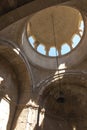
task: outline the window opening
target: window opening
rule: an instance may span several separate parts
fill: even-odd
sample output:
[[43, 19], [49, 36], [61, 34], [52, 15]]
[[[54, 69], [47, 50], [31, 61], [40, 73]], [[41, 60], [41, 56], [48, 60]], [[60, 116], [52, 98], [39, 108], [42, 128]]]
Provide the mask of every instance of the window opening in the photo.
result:
[[46, 55], [45, 46], [41, 44], [37, 47], [37, 51], [42, 54], [45, 55]]
[[[58, 57], [58, 52], [58, 51], [55, 47], [51, 47], [49, 51], [49, 56], [57, 56], [55, 55], [57, 54]], [[57, 52], [56, 54], [55, 51], [56, 52]]]
[[81, 38], [80, 37], [79, 35], [75, 34], [75, 35], [72, 40], [73, 44], [72, 42], [72, 47], [75, 48], [78, 44], [79, 43]]
[[67, 44], [63, 44], [61, 49], [61, 53], [62, 55], [66, 54], [71, 51], [70, 46]]
[[33, 48], [34, 46], [35, 38], [34, 40], [33, 36], [30, 36], [28, 39], [30, 43], [32, 46]]

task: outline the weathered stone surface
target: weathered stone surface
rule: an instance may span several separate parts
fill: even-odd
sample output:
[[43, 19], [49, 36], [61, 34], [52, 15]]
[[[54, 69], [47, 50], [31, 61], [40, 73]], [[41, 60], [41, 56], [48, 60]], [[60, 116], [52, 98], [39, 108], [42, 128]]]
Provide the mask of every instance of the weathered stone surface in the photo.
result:
[[[87, 0], [74, 0], [70, 1], [64, 0], [44, 0], [44, 2], [40, 0], [35, 0], [33, 3], [27, 4], [0, 17], [0, 75], [0, 115], [2, 112], [3, 119], [7, 119], [8, 121], [6, 130], [35, 130], [33, 129], [40, 130], [52, 130], [56, 129], [65, 130], [69, 129], [78, 130], [86, 130], [87, 128], [87, 98], [87, 51], [86, 46], [87, 46], [86, 42], [87, 32], [87, 20], [86, 16], [87, 10]], [[57, 66], [56, 58], [50, 62], [49, 58], [43, 57], [33, 49], [30, 50], [30, 47], [27, 38], [27, 29], [26, 31], [28, 19], [36, 12], [47, 7], [60, 4], [62, 4], [71, 6], [81, 10], [82, 15], [85, 15], [85, 29], [84, 33], [83, 38], [80, 43], [80, 51], [78, 46], [73, 52], [73, 58], [69, 53], [66, 60], [65, 56], [62, 61], [60, 56], [59, 60], [58, 65], [65, 64], [66, 68], [58, 68], [61, 69], [65, 69], [59, 72]], [[62, 86], [65, 95], [67, 99], [66, 103], [58, 105], [56, 102], [59, 92], [58, 90], [60, 86], [60, 82], [62, 82], [61, 86]], [[10, 106], [10, 111], [9, 119], [6, 118], [9, 113], [7, 110], [1, 109], [2, 104], [4, 103], [3, 99], [8, 98]], [[39, 121], [42, 115], [44, 118], [41, 125], [39, 127]], [[61, 120], [59, 117], [59, 113], [61, 118], [61, 112], [63, 117]], [[41, 115], [39, 119], [38, 113]], [[63, 113], [65, 113], [66, 117], [64, 117]], [[35, 124], [37, 120], [37, 125]], [[60, 77], [59, 79], [59, 75], [61, 75]], [[73, 113], [74, 110], [74, 115]], [[55, 115], [56, 112], [56, 117]], [[1, 114], [0, 118], [1, 119]]]

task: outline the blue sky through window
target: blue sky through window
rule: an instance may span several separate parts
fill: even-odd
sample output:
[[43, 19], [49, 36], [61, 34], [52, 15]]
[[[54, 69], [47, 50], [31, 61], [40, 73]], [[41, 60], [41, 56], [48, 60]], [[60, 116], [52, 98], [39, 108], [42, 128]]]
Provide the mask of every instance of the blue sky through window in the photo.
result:
[[69, 52], [70, 52], [70, 48], [68, 44], [63, 44], [61, 50], [61, 55], [63, 55]]
[[45, 55], [46, 55], [46, 50], [45, 52], [44, 47], [41, 43], [37, 48], [37, 51], [42, 54]]
[[32, 46], [33, 47], [34, 47], [34, 43], [35, 41], [33, 37], [31, 35], [28, 39], [30, 43]]
[[[61, 50], [61, 54], [63, 55], [71, 51], [71, 50], [68, 44], [66, 42], [64, 45], [63, 43]], [[78, 44], [80, 40], [81, 39], [79, 35], [75, 34], [73, 38], [72, 39], [72, 47], [75, 48]], [[40, 44], [37, 48], [37, 51], [42, 54], [45, 55], [46, 55], [46, 51], [44, 49], [44, 45]], [[57, 52], [57, 57], [58, 55], [58, 51], [57, 51], [55, 47], [51, 47], [49, 51], [49, 56], [56, 56], [56, 50]], [[35, 40], [33, 36], [30, 36], [28, 39], [33, 48], [34, 48], [34, 46]], [[79, 28], [80, 29], [82, 30], [80, 33], [82, 36], [84, 28], [84, 23], [82, 20]]]
[[[49, 52], [49, 56], [57, 56], [55, 55], [57, 54], [58, 57], [58, 52], [57, 50], [56, 49], [55, 47], [51, 47]], [[57, 53], [56, 52], [57, 51], [57, 52]]]
[[73, 40], [72, 47], [75, 48], [77, 46], [80, 40], [79, 34], [78, 36], [77, 34], [73, 37], [72, 42]]

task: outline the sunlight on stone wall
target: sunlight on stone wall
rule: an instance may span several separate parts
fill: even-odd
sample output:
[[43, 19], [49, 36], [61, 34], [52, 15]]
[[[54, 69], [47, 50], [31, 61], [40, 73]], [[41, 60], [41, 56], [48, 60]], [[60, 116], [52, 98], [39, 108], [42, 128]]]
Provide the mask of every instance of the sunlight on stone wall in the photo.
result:
[[45, 116], [45, 109], [44, 108], [42, 109], [41, 110], [39, 117], [39, 125], [40, 127], [43, 123]]
[[1, 99], [0, 104], [0, 130], [7, 130], [7, 125], [9, 118], [10, 110], [10, 106], [8, 102], [4, 99]]
[[73, 130], [76, 130], [76, 126], [73, 126]]
[[[45, 109], [41, 109], [39, 113], [39, 105], [36, 105], [34, 101], [30, 100], [30, 102], [28, 110], [28, 114], [27, 121], [26, 130], [34, 130], [34, 129], [36, 126], [37, 125], [41, 126], [43, 122], [44, 118]], [[39, 117], [39, 118], [38, 119], [38, 117]]]
[[29, 111], [28, 115], [27, 122], [26, 130], [33, 130], [36, 125], [37, 121], [38, 109], [39, 108], [35, 108], [29, 107]]

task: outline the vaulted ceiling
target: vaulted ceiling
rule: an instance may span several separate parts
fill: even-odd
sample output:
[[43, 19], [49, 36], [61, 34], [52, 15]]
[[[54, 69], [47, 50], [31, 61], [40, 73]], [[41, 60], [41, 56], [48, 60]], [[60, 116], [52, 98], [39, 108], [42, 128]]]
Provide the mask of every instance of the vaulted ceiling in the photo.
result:
[[[33, 2], [33, 1], [38, 1], [38, 0], [0, 0], [0, 15], [2, 15], [10, 11], [16, 9], [16, 8], [23, 6], [24, 4], [27, 4], [27, 3]], [[58, 2], [61, 3], [61, 2], [64, 2], [69, 0], [54, 0], [54, 2]], [[46, 0], [43, 0], [43, 2], [46, 2]], [[48, 0], [48, 1], [52, 1], [52, 0]], [[41, 1], [42, 1], [42, 0]]]
[[10, 11], [23, 5], [30, 2], [35, 1], [33, 0], [0, 0], [0, 15], [2, 15]]

